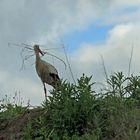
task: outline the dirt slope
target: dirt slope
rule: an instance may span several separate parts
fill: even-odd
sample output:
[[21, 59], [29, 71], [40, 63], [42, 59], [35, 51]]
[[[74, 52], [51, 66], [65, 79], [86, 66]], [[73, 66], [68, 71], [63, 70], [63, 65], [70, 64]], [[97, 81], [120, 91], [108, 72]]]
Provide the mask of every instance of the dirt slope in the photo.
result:
[[40, 108], [36, 108], [34, 109], [29, 110], [29, 109], [25, 111], [17, 117], [12, 120], [10, 120], [7, 122], [3, 122], [3, 127], [0, 131], [0, 140], [19, 140], [21, 135], [21, 133], [23, 129], [29, 121], [32, 121], [33, 124], [37, 118], [43, 114], [43, 110]]

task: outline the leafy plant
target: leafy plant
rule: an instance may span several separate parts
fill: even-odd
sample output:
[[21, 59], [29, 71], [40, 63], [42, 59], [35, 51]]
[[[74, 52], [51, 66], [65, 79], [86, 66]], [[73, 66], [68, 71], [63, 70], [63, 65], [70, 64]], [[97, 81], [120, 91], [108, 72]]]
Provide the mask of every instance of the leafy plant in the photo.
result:
[[12, 102], [11, 98], [7, 98], [9, 97], [6, 95], [5, 96], [0, 102], [0, 130], [2, 130], [10, 121], [21, 113], [25, 110], [21, 105], [22, 103], [19, 104], [19, 105], [15, 103], [15, 100], [17, 100], [17, 96], [15, 95]]
[[[139, 140], [140, 138], [140, 89], [140, 77], [132, 75], [128, 77], [121, 72], [118, 72], [111, 75], [107, 80], [107, 88], [102, 89], [100, 93], [95, 92], [96, 83], [91, 82], [93, 76], [88, 77], [83, 74], [83, 76], [77, 80], [77, 84], [70, 83], [66, 81], [61, 81], [58, 90], [54, 90], [50, 91], [50, 95], [47, 101], [44, 101], [42, 105], [43, 113], [35, 120], [31, 117], [29, 121], [25, 126], [21, 136], [19, 137], [23, 140], [26, 139], [45, 140], [49, 139], [56, 140], [113, 140], [111, 139], [119, 140]], [[13, 104], [6, 99], [0, 106], [1, 111], [0, 114], [0, 129], [4, 128], [2, 125], [3, 120], [11, 120], [20, 114], [24, 109], [23, 107]]]

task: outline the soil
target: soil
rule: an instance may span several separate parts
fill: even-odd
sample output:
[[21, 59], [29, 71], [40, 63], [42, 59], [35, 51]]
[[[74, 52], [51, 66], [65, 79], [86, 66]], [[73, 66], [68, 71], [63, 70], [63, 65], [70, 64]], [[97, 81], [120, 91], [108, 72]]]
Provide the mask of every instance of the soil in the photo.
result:
[[7, 121], [9, 122], [4, 122], [0, 125], [2, 126], [0, 130], [0, 140], [20, 140], [20, 137], [23, 130], [29, 121], [32, 121], [32, 123], [35, 122], [36, 119], [43, 114], [44, 110], [43, 112], [43, 109], [39, 108], [34, 108], [36, 109], [29, 109], [25, 111], [21, 114], [20, 114], [15, 118], [12, 120]]

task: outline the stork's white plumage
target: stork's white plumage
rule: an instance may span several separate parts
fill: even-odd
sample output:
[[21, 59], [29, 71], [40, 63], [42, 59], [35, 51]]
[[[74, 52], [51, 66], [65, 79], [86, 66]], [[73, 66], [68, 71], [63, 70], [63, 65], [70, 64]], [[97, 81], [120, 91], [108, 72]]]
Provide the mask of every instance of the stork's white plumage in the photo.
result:
[[43, 55], [42, 51], [40, 50], [39, 45], [35, 45], [33, 46], [36, 57], [36, 69], [37, 73], [41, 80], [44, 86], [45, 97], [47, 98], [47, 93], [46, 89], [45, 84], [46, 83], [54, 87], [55, 88], [57, 87], [59, 79], [58, 73], [55, 67], [49, 63], [41, 59], [39, 53], [41, 53]]

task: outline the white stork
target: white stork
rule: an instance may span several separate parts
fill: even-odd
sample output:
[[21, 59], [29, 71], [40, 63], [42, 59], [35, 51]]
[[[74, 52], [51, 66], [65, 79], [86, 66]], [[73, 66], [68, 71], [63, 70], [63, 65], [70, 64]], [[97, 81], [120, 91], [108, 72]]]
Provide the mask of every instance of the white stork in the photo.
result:
[[58, 73], [55, 67], [50, 64], [47, 62], [41, 59], [39, 53], [42, 55], [44, 55], [42, 51], [40, 50], [39, 45], [35, 45], [33, 46], [36, 57], [36, 64], [35, 62], [36, 71], [42, 82], [44, 87], [45, 97], [47, 100], [47, 91], [45, 86], [45, 82], [46, 83], [52, 86], [56, 89], [58, 85], [59, 79], [60, 81], [58, 74]]

